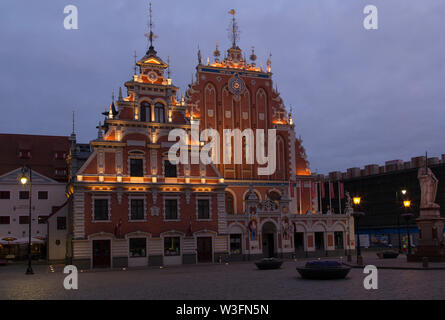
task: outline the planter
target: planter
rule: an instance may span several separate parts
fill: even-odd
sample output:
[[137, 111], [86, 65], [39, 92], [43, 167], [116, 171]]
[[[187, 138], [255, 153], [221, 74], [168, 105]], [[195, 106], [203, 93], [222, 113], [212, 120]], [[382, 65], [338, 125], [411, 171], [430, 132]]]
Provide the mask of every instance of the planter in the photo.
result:
[[255, 265], [256, 265], [258, 269], [262, 270], [279, 269], [281, 266], [283, 262], [282, 260], [279, 260], [275, 258], [265, 258], [256, 263], [255, 261]]
[[383, 251], [385, 252], [381, 252], [377, 253], [377, 256], [382, 259], [394, 259], [398, 257], [399, 255], [399, 253], [398, 252], [390, 251]]
[[305, 267], [298, 267], [296, 268], [302, 278], [307, 279], [327, 280], [334, 279], [344, 279], [352, 268], [341, 265], [338, 261], [314, 261], [306, 263]]

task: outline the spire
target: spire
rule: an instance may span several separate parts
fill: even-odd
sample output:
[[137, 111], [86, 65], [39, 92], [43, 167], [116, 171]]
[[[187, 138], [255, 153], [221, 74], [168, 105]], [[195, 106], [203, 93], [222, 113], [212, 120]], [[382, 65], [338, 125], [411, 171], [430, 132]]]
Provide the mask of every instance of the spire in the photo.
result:
[[137, 57], [136, 50], [134, 50], [134, 75], [136, 75], [137, 71]]
[[239, 38], [240, 33], [238, 25], [235, 19], [235, 15], [236, 11], [233, 9], [231, 9], [228, 13], [232, 15], [232, 20], [229, 27], [228, 32], [229, 30], [229, 39], [231, 40], [233, 49], [237, 49], [237, 45], [236, 43]]
[[271, 59], [272, 55], [270, 52], [267, 62], [267, 72], [270, 73], [271, 71]]
[[169, 80], [170, 76], [170, 59], [168, 55], [167, 60], [167, 65], [168, 63], [167, 72], [167, 77]]
[[220, 54], [220, 52], [218, 48], [218, 42], [216, 42], [216, 46], [214, 51], [213, 52], [214, 58], [215, 56], [215, 61], [218, 61]]
[[149, 8], [149, 33], [147, 34], [146, 35], [149, 41], [150, 45], [148, 51], [146, 52], [148, 56], [149, 55], [156, 55], [157, 52], [154, 50], [153, 43], [153, 39], [156, 37], [153, 32], [152, 13], [152, 5], [150, 1]]
[[257, 56], [255, 55], [255, 51], [254, 51], [255, 49], [253, 45], [252, 48], [252, 52], [250, 56], [250, 60], [252, 61], [252, 65], [255, 65], [255, 60], [256, 62]]
[[122, 93], [122, 89], [123, 88], [119, 87], [119, 92], [118, 101], [122, 101], [123, 100]]
[[73, 109], [72, 114], [72, 135], [75, 135], [75, 112]]

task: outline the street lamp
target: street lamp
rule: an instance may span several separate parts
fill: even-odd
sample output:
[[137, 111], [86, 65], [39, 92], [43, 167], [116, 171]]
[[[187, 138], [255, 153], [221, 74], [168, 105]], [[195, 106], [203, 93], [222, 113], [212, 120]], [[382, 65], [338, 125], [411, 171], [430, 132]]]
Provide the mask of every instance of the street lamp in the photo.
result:
[[[399, 253], [402, 253], [401, 234], [400, 225], [400, 215], [397, 211], [399, 210], [396, 210], [397, 221], [398, 239], [398, 243]], [[402, 196], [402, 200], [404, 199], [407, 194], [407, 190], [405, 188], [400, 190]], [[398, 192], [396, 192], [396, 202], [398, 205], [400, 200]], [[398, 206], [397, 207], [398, 209]]]
[[[413, 214], [409, 212], [406, 212], [402, 214], [402, 217], [405, 219], [406, 223], [407, 232], [408, 242], [408, 255], [412, 254], [411, 253], [411, 242], [410, 237], [409, 222], [410, 218], [414, 215]], [[405, 208], [405, 211], [409, 209], [411, 205], [411, 201], [409, 200], [405, 200], [404, 199], [403, 204]]]
[[24, 166], [22, 168], [22, 174], [19, 180], [22, 185], [24, 185], [28, 184], [29, 186], [29, 215], [28, 222], [29, 226], [28, 231], [28, 266], [26, 272], [27, 275], [31, 275], [34, 274], [32, 267], [31, 245], [31, 228], [32, 218], [31, 214], [32, 206], [32, 172], [30, 167]]
[[[354, 212], [352, 214], [357, 221], [356, 225], [357, 225], [356, 231], [357, 237], [357, 263], [358, 265], [362, 265], [363, 263], [363, 259], [361, 255], [360, 235], [359, 230], [359, 219], [365, 215], [364, 212], [356, 211], [354, 209]], [[353, 197], [353, 202], [356, 207], [360, 206], [361, 198], [357, 196], [355, 197]]]

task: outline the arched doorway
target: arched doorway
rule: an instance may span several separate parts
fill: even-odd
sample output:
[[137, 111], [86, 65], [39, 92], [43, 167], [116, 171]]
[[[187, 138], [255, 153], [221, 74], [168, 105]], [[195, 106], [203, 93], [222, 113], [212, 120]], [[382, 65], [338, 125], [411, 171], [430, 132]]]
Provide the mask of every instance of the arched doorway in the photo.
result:
[[277, 232], [275, 225], [271, 222], [267, 222], [263, 224], [262, 229], [262, 244], [263, 256], [268, 258], [276, 256], [276, 249], [277, 245], [276, 240], [276, 230]]

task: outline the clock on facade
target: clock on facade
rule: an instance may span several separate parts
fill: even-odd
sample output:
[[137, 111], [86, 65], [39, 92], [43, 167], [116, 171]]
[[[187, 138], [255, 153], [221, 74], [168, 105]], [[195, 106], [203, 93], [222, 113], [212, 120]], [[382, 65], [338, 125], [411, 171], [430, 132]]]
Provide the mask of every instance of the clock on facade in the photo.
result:
[[148, 73], [148, 79], [153, 82], [157, 80], [158, 76], [157, 75], [154, 71], [152, 71]]
[[244, 90], [245, 88], [245, 84], [243, 80], [237, 75], [239, 74], [235, 74], [232, 78], [229, 79], [228, 85], [230, 92], [236, 96], [240, 95]]

